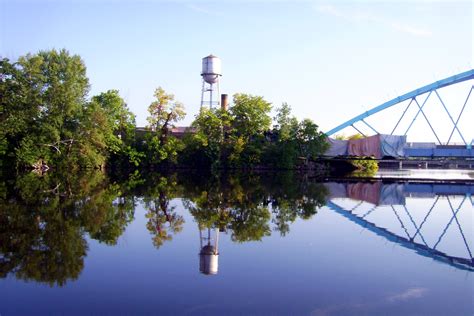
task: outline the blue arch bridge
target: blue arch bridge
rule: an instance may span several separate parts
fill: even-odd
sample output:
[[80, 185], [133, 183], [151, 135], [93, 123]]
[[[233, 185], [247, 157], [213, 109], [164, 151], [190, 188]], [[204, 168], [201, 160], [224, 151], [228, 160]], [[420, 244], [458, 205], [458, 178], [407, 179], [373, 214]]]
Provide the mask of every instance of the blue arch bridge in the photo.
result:
[[362, 231], [366, 231], [370, 234], [375, 234], [391, 243], [399, 245], [424, 257], [430, 258], [436, 262], [449, 265], [455, 268], [467, 271], [474, 272], [474, 268], [472, 228], [472, 219], [474, 208], [474, 187], [460, 184], [406, 183], [384, 183], [378, 181], [369, 183], [342, 183], [330, 182], [325, 184], [330, 194], [327, 205], [332, 210], [361, 227]]
[[[463, 161], [470, 161], [474, 159], [474, 127], [472, 123], [474, 116], [474, 85], [474, 68], [424, 86], [392, 99], [348, 120], [325, 133], [330, 137], [331, 147], [325, 155], [330, 157], [341, 156], [370, 156], [380, 159], [389, 157], [398, 159], [417, 158], [426, 159], [451, 158], [458, 158]], [[339, 133], [344, 132], [349, 128], [365, 137], [364, 139], [342, 140], [333, 137]], [[431, 141], [413, 142], [406, 141], [415, 133], [431, 139]], [[457, 101], [447, 100], [446, 95], [455, 95]], [[385, 118], [380, 119], [381, 113], [385, 113]], [[387, 115], [394, 122], [388, 122]], [[376, 126], [382, 125], [381, 129]], [[470, 167], [474, 167], [474, 162]]]

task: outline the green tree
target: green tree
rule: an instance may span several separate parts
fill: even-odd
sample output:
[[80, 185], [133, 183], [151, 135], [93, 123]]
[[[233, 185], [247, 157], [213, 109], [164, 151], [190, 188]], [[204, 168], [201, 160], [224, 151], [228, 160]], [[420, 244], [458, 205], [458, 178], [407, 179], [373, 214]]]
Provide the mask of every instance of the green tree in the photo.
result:
[[194, 133], [187, 135], [185, 139], [186, 149], [185, 156], [183, 160], [187, 163], [198, 165], [206, 165], [214, 167], [218, 167], [221, 166], [221, 161], [224, 148], [225, 134], [230, 132], [227, 128], [230, 124], [230, 119], [229, 115], [221, 110], [202, 108], [191, 125]]
[[264, 133], [269, 132], [271, 121], [269, 114], [271, 110], [271, 104], [263, 99], [263, 97], [239, 93], [234, 95], [233, 100], [233, 104], [228, 111], [231, 118], [229, 128], [229, 132], [227, 135], [225, 145], [225, 156], [230, 167], [251, 167], [261, 164], [261, 157], [265, 149], [266, 141]]
[[268, 164], [275, 167], [287, 169], [294, 169], [298, 164], [298, 160], [302, 159], [306, 162], [315, 159], [326, 151], [328, 147], [326, 137], [323, 132], [318, 131], [318, 126], [309, 119], [305, 119], [300, 122], [291, 114], [291, 107], [284, 102], [281, 107], [277, 109], [277, 114], [275, 118], [276, 123], [272, 131], [271, 142], [266, 151], [264, 161]]
[[1, 128], [0, 137], [0, 153], [7, 154], [19, 167], [32, 165], [39, 161], [43, 161], [48, 164], [57, 164], [68, 160], [69, 168], [73, 168], [82, 161], [92, 161], [100, 163], [104, 160], [99, 150], [93, 150], [94, 142], [98, 140], [87, 137], [84, 125], [87, 125], [85, 109], [87, 95], [89, 87], [85, 64], [78, 55], [70, 55], [66, 50], [45, 51], [20, 57], [16, 63], [10, 63], [7, 59], [2, 60], [0, 89], [6, 97], [2, 98], [1, 105], [2, 111], [0, 117]]
[[118, 90], [108, 90], [108, 91], [93, 97], [91, 103], [99, 105], [101, 110], [104, 111], [106, 120], [107, 120], [106, 125], [107, 129], [105, 134], [105, 138], [108, 150], [113, 153], [117, 153], [123, 151], [126, 143], [134, 142], [135, 127], [136, 129], [135, 116], [128, 108], [124, 100], [120, 96]]
[[148, 108], [149, 114], [147, 120], [149, 123], [149, 128], [155, 133], [147, 140], [149, 153], [149, 161], [155, 163], [159, 163], [167, 159], [172, 162], [176, 162], [178, 153], [183, 147], [181, 141], [169, 135], [169, 131], [173, 127], [175, 123], [183, 119], [186, 114], [184, 110], [184, 106], [179, 102], [174, 100], [174, 95], [165, 93], [167, 92], [159, 86], [155, 91], [154, 95], [155, 99]]
[[147, 120], [152, 131], [154, 131], [159, 135], [160, 144], [164, 144], [167, 140], [170, 128], [174, 127], [174, 123], [178, 122], [184, 118], [186, 114], [184, 110], [184, 106], [180, 102], [176, 101], [174, 95], [165, 93], [167, 92], [159, 86], [155, 91], [154, 95], [155, 99], [148, 108], [149, 114], [150, 114]]
[[285, 101], [282, 106], [277, 109], [277, 113], [274, 119], [277, 123], [274, 127], [274, 131], [276, 131], [278, 136], [278, 140], [281, 142], [292, 140], [296, 136], [294, 132], [297, 128], [298, 124], [298, 120], [293, 116], [291, 114], [291, 108]]
[[138, 166], [146, 154], [140, 151], [137, 145], [135, 135], [136, 125], [135, 120], [135, 116], [128, 108], [125, 102], [120, 96], [118, 90], [110, 90], [93, 97], [87, 107], [89, 120], [95, 116], [103, 117], [101, 120], [93, 120], [93, 125], [88, 127], [89, 129], [93, 128], [97, 129], [102, 139], [101, 145], [106, 151], [106, 155], [112, 160], [111, 163], [122, 164], [126, 163]]
[[76, 169], [82, 167], [102, 167], [111, 155], [128, 156], [135, 165], [141, 156], [135, 149], [134, 139], [135, 127], [134, 115], [128, 110], [125, 103], [116, 90], [111, 90], [94, 97], [90, 101], [86, 100], [89, 86], [85, 65], [79, 56], [70, 54], [64, 49], [59, 51], [55, 50], [45, 51], [20, 57], [14, 64], [7, 59], [0, 60], [0, 91], [2, 95], [0, 102], [0, 156], [2, 163], [15, 164], [20, 168], [35, 166], [45, 164], [59, 168]]
[[328, 144], [326, 140], [326, 135], [318, 130], [318, 126], [309, 119], [305, 119], [298, 124], [298, 128], [296, 132], [296, 140], [298, 147], [300, 156], [305, 158], [306, 161], [310, 159], [316, 159], [318, 156], [323, 154], [328, 148]]
[[267, 102], [260, 96], [255, 96], [247, 94], [238, 93], [233, 96], [233, 105], [230, 109], [230, 112], [233, 118], [232, 124], [237, 136], [243, 136], [246, 141], [251, 137], [257, 135], [269, 130], [272, 121], [269, 115], [271, 108], [271, 103]]
[[277, 109], [277, 113], [274, 119], [277, 124], [275, 124], [272, 132], [273, 136], [273, 141], [269, 146], [266, 153], [265, 162], [277, 168], [290, 169], [294, 168], [297, 162], [298, 154], [298, 149], [296, 140], [296, 136], [298, 129], [298, 121], [295, 117], [291, 115], [291, 108], [287, 103], [283, 103], [282, 106]]
[[48, 162], [52, 160], [65, 158], [73, 154], [81, 154], [80, 150], [74, 150], [79, 140], [78, 130], [80, 123], [78, 119], [84, 106], [89, 87], [88, 79], [86, 75], [86, 68], [80, 57], [76, 55], [70, 56], [66, 50], [57, 51], [53, 50], [50, 51], [41, 51], [35, 55], [28, 55], [19, 58], [18, 62], [28, 87], [25, 102], [30, 106], [36, 107], [36, 113], [29, 125], [26, 134], [17, 150], [17, 154], [20, 162], [30, 164], [36, 160], [43, 159]]
[[18, 63], [11, 63], [7, 58], [0, 60], [0, 154], [0, 167], [5, 166], [1, 163], [9, 161], [13, 165], [15, 162], [14, 150], [19, 146], [22, 139], [27, 133], [28, 128], [38, 114], [39, 108], [27, 102], [27, 83], [25, 78]]

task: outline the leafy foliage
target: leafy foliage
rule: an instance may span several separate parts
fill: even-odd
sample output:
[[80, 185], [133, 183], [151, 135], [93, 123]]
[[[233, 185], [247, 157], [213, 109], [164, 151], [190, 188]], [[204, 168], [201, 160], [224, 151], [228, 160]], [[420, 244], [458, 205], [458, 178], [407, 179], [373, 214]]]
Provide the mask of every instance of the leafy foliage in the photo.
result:
[[49, 168], [75, 170], [90, 168], [102, 169], [106, 167], [114, 172], [125, 171], [140, 167], [150, 169], [178, 164], [189, 167], [224, 168], [305, 168], [326, 149], [326, 140], [316, 124], [306, 119], [300, 122], [292, 116], [290, 106], [284, 102], [275, 117], [276, 125], [271, 129], [272, 119], [269, 114], [273, 106], [262, 97], [240, 93], [235, 94], [229, 110], [202, 108], [184, 138], [174, 136], [172, 131], [176, 124], [185, 117], [184, 106], [160, 86], [154, 91], [154, 100], [149, 106], [148, 127], [146, 131], [137, 132], [135, 119], [117, 90], [109, 90], [87, 99], [89, 84], [84, 63], [78, 55], [71, 55], [65, 50], [51, 50], [23, 56], [13, 63], [6, 59], [0, 60], [0, 91], [2, 95], [0, 102], [0, 157], [1, 167], [14, 167], [18, 170], [36, 167], [41, 172]]
[[232, 117], [233, 117], [232, 126], [234, 128], [236, 136], [242, 136], [248, 139], [253, 136], [261, 134], [270, 129], [271, 121], [269, 114], [271, 110], [271, 104], [263, 99], [261, 96], [255, 96], [239, 93], [234, 95], [233, 100], [234, 104], [229, 110]]
[[279, 109], [275, 119], [277, 124], [270, 130], [271, 119], [269, 115], [272, 106], [262, 98], [244, 94], [235, 94], [233, 103], [228, 112], [220, 109], [202, 109], [192, 124], [196, 134], [190, 135], [185, 139], [184, 164], [198, 164], [222, 168], [283, 168], [292, 169], [300, 165], [300, 158], [307, 162], [315, 159], [327, 149], [326, 135], [318, 131], [318, 126], [308, 119], [299, 122], [295, 117], [291, 116], [291, 107], [285, 103]]
[[181, 141], [172, 136], [169, 135], [170, 129], [174, 127], [174, 123], [178, 122], [184, 118], [186, 114], [184, 110], [184, 106], [179, 102], [174, 100], [174, 95], [166, 93], [164, 89], [159, 86], [155, 91], [154, 95], [155, 99], [148, 108], [149, 114], [147, 120], [149, 123], [149, 127], [153, 133], [148, 135], [146, 142], [147, 142], [147, 153], [149, 162], [157, 164], [163, 161], [167, 160], [172, 162], [176, 162], [178, 153], [182, 148]]
[[149, 123], [152, 130], [157, 131], [161, 131], [162, 135], [167, 135], [169, 127], [174, 123], [184, 118], [185, 114], [184, 108], [182, 103], [174, 100], [175, 96], [171, 94], [167, 94], [163, 88], [159, 87], [154, 91], [154, 96], [156, 100], [152, 102], [148, 108], [150, 115], [147, 119]]
[[0, 157], [3, 164], [15, 165], [20, 168], [44, 165], [70, 169], [87, 168], [102, 168], [108, 160], [128, 160], [133, 164], [138, 165], [142, 156], [135, 149], [135, 119], [117, 90], [110, 90], [93, 97], [89, 102], [86, 98], [89, 88], [85, 65], [79, 56], [70, 54], [65, 50], [50, 50], [20, 57], [17, 62], [12, 63], [7, 59], [1, 60], [0, 77], [0, 91], [2, 95], [0, 102]]
[[351, 164], [355, 166], [358, 169], [353, 173], [355, 176], [359, 176], [370, 177], [375, 175], [379, 169], [377, 160], [367, 158], [365, 159], [358, 159], [350, 160]]

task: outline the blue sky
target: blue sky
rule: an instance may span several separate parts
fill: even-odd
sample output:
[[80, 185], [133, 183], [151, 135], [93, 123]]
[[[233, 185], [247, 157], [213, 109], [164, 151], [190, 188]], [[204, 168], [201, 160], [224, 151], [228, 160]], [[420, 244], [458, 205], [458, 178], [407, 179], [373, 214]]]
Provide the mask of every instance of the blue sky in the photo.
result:
[[[473, 68], [473, 3], [469, 1], [448, 2], [410, 1], [395, 2], [365, 1], [242, 1], [225, 0], [217, 2], [199, 1], [21, 1], [0, 0], [0, 55], [14, 60], [19, 56], [44, 49], [63, 48], [81, 56], [86, 64], [91, 86], [91, 96], [110, 89], [118, 89], [136, 115], [138, 125], [146, 125], [147, 108], [151, 101], [154, 89], [159, 86], [172, 93], [185, 105], [188, 115], [180, 125], [189, 124], [199, 109], [201, 82], [201, 58], [211, 53], [222, 58], [223, 74], [220, 91], [231, 95], [238, 92], [262, 95], [276, 107], [287, 101], [298, 118], [311, 118], [325, 131], [383, 102], [428, 83]], [[448, 91], [442, 96], [459, 106], [466, 97], [468, 87], [460, 85], [457, 90]], [[426, 139], [424, 121], [413, 131], [412, 140]], [[373, 123], [383, 126], [397, 115], [387, 112], [379, 118], [373, 118]], [[474, 128], [468, 125], [465, 114], [463, 123], [468, 139], [474, 138]], [[433, 115], [443, 122], [447, 117], [441, 116], [439, 108], [433, 107]]]

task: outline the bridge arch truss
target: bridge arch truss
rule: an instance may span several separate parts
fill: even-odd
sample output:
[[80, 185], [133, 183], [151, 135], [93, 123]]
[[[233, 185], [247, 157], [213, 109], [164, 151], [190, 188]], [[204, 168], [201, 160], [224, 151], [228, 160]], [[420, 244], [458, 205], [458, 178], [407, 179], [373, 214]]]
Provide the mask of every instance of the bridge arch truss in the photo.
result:
[[[438, 145], [453, 145], [453, 136], [457, 134], [460, 138], [465, 146], [469, 148], [473, 145], [474, 139], [470, 139], [471, 135], [467, 135], [466, 131], [461, 129], [459, 124], [469, 104], [469, 101], [474, 99], [474, 69], [471, 70], [437, 81], [392, 99], [350, 119], [345, 122], [326, 132], [326, 136], [331, 136], [344, 130], [349, 127], [351, 127], [364, 136], [369, 136], [362, 132], [361, 126], [376, 134], [405, 135], [409, 133], [417, 119], [423, 119], [427, 124], [431, 134], [435, 138]], [[366, 120], [373, 115], [407, 102], [408, 102], [401, 115], [393, 126], [383, 133]], [[468, 90], [462, 106], [454, 113], [453, 109], [449, 107], [438, 91], [443, 88], [458, 84], [463, 82], [469, 82]], [[444, 116], [444, 122], [450, 126], [449, 132], [447, 137], [441, 137], [429, 116], [426, 112], [427, 102], [431, 99], [437, 99], [444, 110], [437, 114]], [[408, 118], [408, 127], [402, 130], [400, 123]], [[411, 113], [411, 122], [409, 119], [408, 111], [414, 107], [415, 114]], [[470, 126], [474, 131], [474, 128]]]

